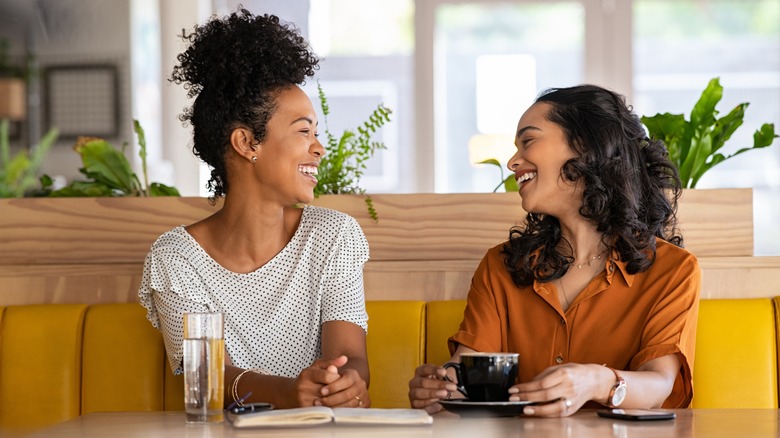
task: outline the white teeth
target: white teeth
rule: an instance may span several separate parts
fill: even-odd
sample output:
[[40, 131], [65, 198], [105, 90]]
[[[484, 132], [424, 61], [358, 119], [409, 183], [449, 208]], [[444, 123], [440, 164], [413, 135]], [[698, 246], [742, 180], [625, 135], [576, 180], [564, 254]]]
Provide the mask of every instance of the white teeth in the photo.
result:
[[313, 166], [307, 166], [300, 165], [298, 168], [299, 172], [309, 175], [317, 175], [318, 171], [317, 167]]
[[538, 174], [535, 172], [529, 172], [521, 175], [517, 180], [518, 183], [522, 183], [531, 179], [535, 178]]

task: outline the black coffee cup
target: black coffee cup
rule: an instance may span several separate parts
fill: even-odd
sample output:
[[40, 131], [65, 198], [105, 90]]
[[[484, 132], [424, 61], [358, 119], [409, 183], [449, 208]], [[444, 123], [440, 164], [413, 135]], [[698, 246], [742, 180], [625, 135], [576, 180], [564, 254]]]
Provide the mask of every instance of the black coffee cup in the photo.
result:
[[508, 389], [514, 385], [518, 372], [518, 363], [519, 353], [466, 353], [460, 356], [460, 363], [448, 363], [443, 366], [447, 368], [454, 367], [458, 380], [458, 390], [471, 401], [507, 401], [509, 397]]

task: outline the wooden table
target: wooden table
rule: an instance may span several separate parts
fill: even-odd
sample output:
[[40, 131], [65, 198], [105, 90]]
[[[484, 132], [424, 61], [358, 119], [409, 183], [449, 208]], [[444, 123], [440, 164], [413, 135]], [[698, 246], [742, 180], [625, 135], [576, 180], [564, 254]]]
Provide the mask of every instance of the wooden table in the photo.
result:
[[430, 426], [341, 426], [329, 425], [303, 428], [263, 429], [235, 429], [228, 423], [204, 425], [187, 425], [182, 412], [146, 412], [92, 413], [37, 432], [29, 437], [150, 437], [224, 438], [241, 437], [364, 437], [378, 438], [403, 437], [419, 438], [440, 437], [444, 438], [459, 437], [492, 438], [497, 437], [612, 437], [616, 438], [667, 437], [705, 437], [709, 438], [730, 437], [778, 437], [780, 417], [779, 410], [727, 409], [700, 409], [696, 410], [677, 410], [677, 420], [634, 422], [601, 418], [593, 411], [581, 411], [572, 417], [552, 419], [522, 417], [508, 418], [462, 418], [447, 412], [434, 415], [434, 423]]

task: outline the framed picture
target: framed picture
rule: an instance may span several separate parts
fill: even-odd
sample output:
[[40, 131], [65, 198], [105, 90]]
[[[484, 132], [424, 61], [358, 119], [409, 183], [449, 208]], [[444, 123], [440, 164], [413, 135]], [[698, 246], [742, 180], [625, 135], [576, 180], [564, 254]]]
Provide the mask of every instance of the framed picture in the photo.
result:
[[44, 70], [45, 86], [45, 122], [47, 130], [56, 127], [59, 131], [59, 138], [75, 138], [79, 136], [91, 136], [109, 138], [118, 135], [119, 111], [118, 75], [116, 65], [64, 65], [62, 66], [49, 66]]

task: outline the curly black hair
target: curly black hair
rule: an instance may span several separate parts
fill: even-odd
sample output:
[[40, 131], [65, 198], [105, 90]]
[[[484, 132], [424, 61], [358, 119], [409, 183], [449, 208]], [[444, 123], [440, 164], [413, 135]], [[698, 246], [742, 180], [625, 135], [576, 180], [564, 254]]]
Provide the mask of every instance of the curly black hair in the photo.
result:
[[[681, 247], [684, 241], [677, 227], [677, 203], [682, 189], [677, 169], [669, 159], [664, 142], [649, 139], [643, 126], [621, 94], [593, 85], [581, 85], [568, 88], [555, 88], [544, 91], [535, 101], [551, 105], [546, 118], [560, 127], [577, 156], [562, 165], [561, 176], [572, 182], [582, 180], [584, 187], [582, 205], [578, 213], [593, 222], [602, 236], [602, 242], [610, 252], [616, 250], [630, 273], [645, 272], [655, 260], [656, 236]], [[562, 254], [558, 248], [562, 237], [560, 222], [554, 217], [542, 214], [528, 213], [524, 225], [511, 228], [509, 240], [502, 248], [507, 268], [517, 286], [531, 285], [534, 281], [547, 282], [562, 277], [574, 261], [572, 254]]]
[[265, 138], [267, 124], [276, 107], [276, 98], [281, 90], [291, 85], [304, 84], [306, 78], [312, 76], [320, 61], [295, 26], [281, 21], [276, 15], [256, 16], [241, 7], [237, 12], [223, 18], [213, 17], [203, 25], [196, 25], [192, 34], [182, 30], [181, 40], [189, 43], [188, 48], [177, 56], [178, 64], [174, 68], [170, 80], [177, 84], [184, 84], [190, 98], [196, 98], [192, 106], [178, 117], [182, 122], [191, 124], [193, 129], [193, 153], [212, 168], [208, 188], [212, 193], [211, 202], [227, 193], [228, 185], [225, 158], [232, 130], [241, 127], [251, 130], [257, 143]]

